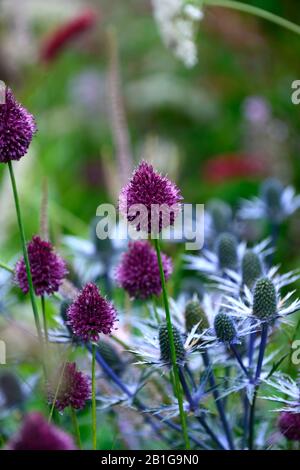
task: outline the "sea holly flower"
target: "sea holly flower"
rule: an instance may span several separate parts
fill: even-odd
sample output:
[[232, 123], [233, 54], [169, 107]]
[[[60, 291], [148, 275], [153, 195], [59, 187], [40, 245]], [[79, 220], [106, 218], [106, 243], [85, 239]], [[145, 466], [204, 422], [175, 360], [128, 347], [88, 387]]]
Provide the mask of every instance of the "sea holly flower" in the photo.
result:
[[52, 381], [49, 387], [49, 398], [51, 403], [55, 398], [55, 407], [60, 411], [62, 411], [69, 406], [74, 409], [82, 409], [91, 397], [91, 386], [89, 377], [85, 374], [77, 370], [76, 363], [66, 363], [59, 368]]
[[83, 341], [98, 341], [100, 333], [110, 334], [114, 327], [116, 319], [116, 311], [113, 305], [101, 295], [96, 285], [92, 283], [88, 283], [78, 295], [67, 311], [68, 323], [72, 329], [74, 335], [78, 337]]
[[[48, 241], [43, 240], [38, 236], [34, 236], [27, 246], [30, 268], [35, 294], [41, 296], [46, 294], [50, 295], [58, 291], [67, 273], [66, 263], [54, 250], [52, 244]], [[29, 292], [29, 287], [24, 258], [23, 257], [16, 263], [15, 274], [15, 280], [16, 282], [25, 294]]]
[[238, 298], [235, 296], [225, 296], [222, 305], [229, 310], [232, 316], [243, 319], [248, 318], [255, 319], [261, 323], [265, 323], [266, 322], [271, 324], [277, 319], [286, 323], [286, 317], [300, 309], [300, 299], [290, 300], [295, 291], [291, 291], [282, 298], [280, 291], [283, 285], [286, 285], [288, 278], [283, 280], [281, 279], [278, 283], [273, 281], [267, 277], [259, 278], [252, 291], [245, 286], [243, 291], [243, 295]]
[[13, 160], [19, 160], [27, 153], [29, 146], [36, 131], [36, 126], [34, 118], [21, 104], [17, 102], [10, 88], [6, 87], [4, 103], [0, 102], [0, 163], [7, 163]]
[[145, 161], [142, 161], [134, 172], [129, 182], [122, 190], [119, 197], [119, 209], [121, 213], [127, 220], [131, 224], [135, 227], [137, 231], [141, 230], [148, 233], [160, 233], [162, 229], [174, 224], [175, 219], [180, 211], [180, 202], [182, 198], [179, 188], [171, 181], [154, 170], [153, 166]]
[[209, 322], [205, 311], [198, 300], [196, 298], [191, 300], [186, 304], [184, 312], [185, 320], [186, 331], [189, 332], [197, 325], [197, 332], [200, 333], [204, 331], [205, 329], [209, 328]]
[[247, 220], [248, 219], [263, 219], [265, 218], [276, 224], [280, 223], [293, 214], [296, 210], [300, 208], [300, 196], [295, 194], [295, 189], [291, 186], [284, 187], [278, 180], [272, 178], [265, 181], [261, 188], [260, 196], [248, 201], [248, 200], [243, 201], [238, 214], [240, 218]]
[[[124, 253], [119, 264], [116, 269], [115, 276], [117, 283], [127, 291], [132, 298], [148, 299], [152, 296], [159, 296], [162, 290], [159, 267], [155, 250], [148, 241], [137, 241], [129, 244], [129, 248], [127, 252]], [[169, 257], [162, 253], [162, 261], [165, 278], [167, 281], [172, 272], [172, 262]]]
[[294, 380], [286, 374], [279, 372], [275, 372], [271, 378], [266, 378], [264, 382], [273, 389], [281, 395], [276, 395], [262, 396], [262, 398], [279, 404], [281, 406], [275, 409], [275, 411], [285, 412], [290, 413], [300, 414], [300, 385], [299, 380]]
[[17, 434], [10, 440], [7, 446], [7, 450], [58, 450], [75, 450], [76, 448], [74, 443], [72, 437], [54, 425], [48, 423], [46, 419], [39, 413], [33, 412], [26, 416], [21, 428]]
[[[199, 255], [185, 255], [184, 259], [187, 263], [185, 268], [197, 271], [207, 275], [214, 280], [221, 280], [221, 284], [224, 279], [239, 279], [239, 283], [243, 282], [240, 275], [244, 256], [248, 249], [246, 243], [244, 242], [237, 243], [236, 238], [231, 234], [226, 232], [219, 235], [214, 245], [213, 249], [203, 249]], [[253, 247], [252, 250], [260, 259], [262, 263], [266, 257], [274, 251], [270, 246], [270, 239], [266, 239]]]
[[[171, 351], [170, 347], [169, 338], [168, 328], [166, 323], [162, 323], [159, 327], [159, 335], [160, 357], [161, 361], [166, 364], [171, 365]], [[185, 351], [183, 342], [183, 338], [181, 334], [177, 328], [173, 326], [172, 328], [173, 334], [176, 357], [177, 363], [182, 364], [185, 359]]]

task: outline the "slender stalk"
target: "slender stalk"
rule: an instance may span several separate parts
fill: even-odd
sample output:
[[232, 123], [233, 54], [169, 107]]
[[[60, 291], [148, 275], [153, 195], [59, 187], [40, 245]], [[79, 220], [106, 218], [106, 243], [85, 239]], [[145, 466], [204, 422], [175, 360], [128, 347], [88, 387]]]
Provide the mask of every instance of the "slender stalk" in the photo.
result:
[[97, 446], [97, 431], [96, 412], [96, 379], [95, 375], [96, 355], [96, 345], [92, 343], [92, 436], [93, 450], [96, 450]]
[[13, 274], [14, 274], [15, 270], [14, 272], [14, 269], [9, 266], [5, 263], [1, 261], [0, 262], [0, 268], [1, 268]]
[[209, 356], [207, 350], [202, 353], [204, 364], [209, 373], [209, 382], [212, 389], [212, 393], [215, 400], [216, 407], [218, 411], [224, 430], [228, 443], [230, 450], [234, 450], [235, 447], [233, 441], [232, 434], [228, 422], [224, 408], [223, 401], [224, 400], [220, 399], [219, 393], [216, 387], [216, 383], [214, 373], [211, 366]]
[[173, 334], [173, 330], [171, 317], [166, 287], [165, 277], [162, 263], [159, 239], [154, 239], [157, 256], [159, 267], [162, 286], [163, 297], [166, 316], [166, 320], [170, 345], [170, 348], [174, 381], [180, 416], [181, 425], [186, 449], [190, 449], [190, 444], [187, 430], [187, 426], [186, 417], [183, 405], [183, 399], [181, 387], [180, 385], [179, 374], [177, 363], [176, 353]]
[[81, 450], [82, 448], [81, 441], [80, 430], [78, 422], [77, 417], [75, 410], [71, 407], [70, 406], [70, 411], [73, 427], [74, 431], [74, 435], [76, 440], [77, 447]]
[[227, 8], [236, 10], [242, 12], [251, 14], [269, 21], [290, 31], [300, 35], [300, 26], [275, 14], [268, 11], [255, 6], [232, 0], [203, 0], [201, 4], [208, 6], [215, 6]]
[[[191, 410], [195, 413], [197, 409], [197, 405], [194, 400], [191, 394], [184, 375], [183, 371], [181, 367], [178, 368], [179, 372], [179, 376], [186, 398], [189, 403]], [[218, 438], [209, 426], [206, 421], [203, 415], [197, 415], [196, 418], [203, 428], [215, 443], [217, 446], [224, 450], [226, 450]]]
[[236, 345], [231, 344], [230, 347], [230, 348], [234, 355], [237, 360], [238, 363], [240, 367], [248, 378], [249, 378], [249, 374], [244, 364], [243, 363], [242, 358], [241, 358], [239, 353], [235, 346]]
[[53, 415], [56, 402], [60, 388], [62, 381], [66, 365], [67, 361], [65, 360], [60, 374], [57, 386], [54, 396], [50, 411], [50, 413], [48, 419], [48, 423], [52, 423], [51, 422]]
[[[145, 414], [147, 410], [146, 406], [135, 395], [122, 381], [117, 375], [111, 368], [103, 358], [98, 349], [96, 355], [96, 360], [106, 374], [119, 389], [131, 399], [138, 410], [142, 412], [144, 417], [150, 424], [154, 429], [154, 424], [152, 420], [149, 420]], [[181, 427], [171, 421], [160, 414], [157, 413], [152, 416], [152, 418], [157, 420], [169, 427], [171, 429], [181, 434]], [[207, 448], [205, 444], [201, 442], [190, 433], [188, 438], [201, 448]], [[92, 353], [92, 349], [90, 345], [86, 345], [87, 349]], [[155, 427], [155, 431], [158, 432], [157, 427]]]
[[41, 345], [43, 344], [41, 328], [38, 313], [33, 284], [30, 270], [30, 266], [26, 244], [24, 228], [21, 213], [20, 205], [14, 173], [12, 164], [9, 160], [8, 165], [10, 176], [13, 192], [15, 203], [17, 218], [19, 229], [22, 247], [27, 276], [30, 296], [35, 322], [39, 340]]
[[254, 436], [255, 414], [255, 410], [257, 395], [259, 387], [259, 381], [261, 373], [265, 351], [266, 349], [268, 333], [268, 324], [264, 323], [262, 327], [261, 340], [258, 359], [256, 371], [254, 381], [255, 386], [254, 393], [250, 409], [249, 422], [249, 450], [253, 450]]
[[45, 302], [45, 298], [43, 294], [41, 297], [41, 304], [43, 320], [44, 332], [44, 336], [47, 349], [48, 348], [49, 340], [48, 329], [46, 313]]

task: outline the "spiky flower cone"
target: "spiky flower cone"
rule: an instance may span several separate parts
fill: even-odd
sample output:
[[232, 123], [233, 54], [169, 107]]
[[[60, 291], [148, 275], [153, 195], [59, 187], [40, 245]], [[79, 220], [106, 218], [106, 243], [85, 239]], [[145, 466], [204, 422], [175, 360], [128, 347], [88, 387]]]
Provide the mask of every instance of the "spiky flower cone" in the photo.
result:
[[219, 262], [220, 268], [225, 269], [232, 269], [232, 270], [236, 269], [238, 263], [237, 246], [237, 242], [234, 236], [228, 233], [222, 233], [218, 238], [216, 244], [216, 250]]
[[221, 342], [230, 343], [234, 342], [234, 341], [236, 337], [236, 330], [233, 319], [226, 313], [221, 311], [217, 314], [215, 318], [214, 323], [215, 332], [217, 337]]
[[210, 202], [208, 208], [212, 218], [214, 227], [217, 232], [220, 233], [227, 231], [232, 217], [232, 211], [229, 205], [221, 200], [215, 199]]
[[280, 415], [279, 419], [278, 424], [280, 431], [288, 440], [295, 441], [300, 441], [300, 413], [285, 412], [281, 412]]
[[203, 309], [200, 304], [198, 300], [190, 300], [186, 305], [184, 315], [185, 313], [185, 321], [186, 331], [189, 332], [199, 323], [197, 330], [197, 334], [202, 332], [209, 327], [209, 323], [206, 315]]
[[265, 202], [270, 211], [275, 214], [281, 207], [281, 197], [283, 189], [282, 184], [278, 180], [274, 178], [270, 178], [265, 181], [262, 186], [261, 193], [262, 198]]
[[270, 279], [266, 278], [260, 278], [256, 283], [254, 288], [253, 309], [253, 315], [262, 320], [272, 319], [276, 314], [277, 310], [277, 301], [276, 290], [274, 285]]
[[[171, 366], [172, 361], [171, 358], [171, 352], [169, 340], [168, 330], [167, 323], [160, 324], [159, 331], [160, 357], [161, 361]], [[175, 349], [176, 353], [177, 363], [181, 363], [184, 362], [185, 356], [185, 352], [182, 337], [178, 329], [174, 326], [172, 327]]]
[[250, 289], [252, 289], [256, 281], [261, 277], [262, 273], [262, 264], [258, 255], [251, 250], [247, 250], [244, 255], [242, 261], [242, 281], [244, 285], [245, 285]]

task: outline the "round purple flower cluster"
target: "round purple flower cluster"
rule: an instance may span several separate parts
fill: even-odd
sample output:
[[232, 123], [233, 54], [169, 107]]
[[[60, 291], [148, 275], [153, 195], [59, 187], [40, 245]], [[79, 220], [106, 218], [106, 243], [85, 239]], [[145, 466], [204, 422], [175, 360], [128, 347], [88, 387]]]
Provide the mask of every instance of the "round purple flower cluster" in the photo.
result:
[[79, 337], [82, 341], [98, 341], [100, 333], [110, 334], [114, 326], [116, 319], [116, 311], [113, 305], [102, 296], [101, 295], [96, 285], [92, 283], [88, 283], [84, 288], [73, 303], [72, 303], [67, 312], [67, 323], [71, 328], [75, 336]]
[[296, 441], [300, 441], [300, 413], [285, 412], [281, 412], [278, 423], [279, 428], [282, 434], [289, 440]]
[[63, 366], [63, 372], [60, 367], [59, 371], [50, 387], [49, 397], [51, 402], [54, 400], [55, 393], [60, 379], [60, 384], [58, 388], [58, 392], [56, 397], [55, 404], [56, 408], [60, 411], [62, 411], [69, 406], [75, 409], [83, 409], [87, 400], [91, 399], [91, 386], [89, 377], [85, 374], [77, 370], [75, 363], [67, 363]]
[[[129, 294], [133, 298], [147, 299], [153, 295], [160, 295], [162, 288], [159, 269], [156, 252], [148, 241], [137, 241], [129, 243], [129, 250], [123, 254], [121, 261], [115, 272], [115, 278], [120, 287], [124, 288]], [[162, 260], [163, 268], [166, 280], [169, 278], [172, 272], [172, 263], [171, 259], [162, 253]]]
[[[43, 240], [38, 236], [34, 236], [27, 246], [31, 273], [34, 288], [36, 295], [41, 296], [45, 294], [51, 294], [58, 291], [67, 273], [65, 261], [57, 254], [55, 252], [51, 243]], [[24, 293], [28, 293], [29, 288], [25, 263], [23, 257], [16, 263], [15, 276], [15, 280]]]
[[[166, 227], [174, 224], [174, 221], [180, 210], [180, 202], [182, 198], [179, 188], [167, 178], [155, 171], [152, 165], [143, 160], [133, 174], [131, 179], [127, 185], [123, 188], [119, 197], [119, 209], [121, 213], [138, 231], [141, 230], [149, 233], [154, 232], [159, 232]], [[135, 205], [143, 205], [145, 209], [145, 213], [138, 209]]]
[[16, 100], [11, 90], [6, 86], [5, 95], [5, 102], [0, 105], [0, 162], [7, 163], [12, 160], [18, 160], [26, 154], [32, 139], [36, 131], [36, 125], [33, 116], [20, 104]]
[[7, 449], [12, 450], [76, 450], [72, 437], [67, 434], [55, 426], [48, 423], [40, 413], [33, 412], [27, 416], [19, 432], [12, 438], [8, 444]]

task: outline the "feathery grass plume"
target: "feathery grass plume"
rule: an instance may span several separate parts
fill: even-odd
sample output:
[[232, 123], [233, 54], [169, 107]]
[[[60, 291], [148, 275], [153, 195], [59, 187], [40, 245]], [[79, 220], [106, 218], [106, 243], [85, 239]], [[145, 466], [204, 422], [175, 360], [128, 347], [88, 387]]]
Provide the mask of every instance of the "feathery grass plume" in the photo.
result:
[[0, 136], [0, 163], [7, 163], [13, 160], [20, 160], [27, 152], [33, 137], [37, 130], [34, 118], [21, 104], [17, 102], [10, 88], [6, 87], [5, 92], [5, 98], [4, 103], [0, 103], [0, 127], [1, 131]]
[[197, 331], [195, 332], [199, 333], [203, 332], [205, 329], [209, 328], [209, 324], [208, 319], [204, 310], [201, 306], [198, 300], [191, 300], [186, 304], [184, 313], [186, 330], [189, 333], [198, 323]]
[[295, 441], [300, 441], [300, 413], [295, 413], [285, 411], [287, 412], [281, 412], [279, 417], [278, 424], [280, 431], [288, 440]]
[[242, 259], [242, 283], [246, 285], [251, 290], [255, 283], [262, 275], [263, 271], [263, 267], [261, 261], [259, 257], [255, 252], [251, 250], [247, 250], [244, 255]]
[[[161, 361], [171, 366], [172, 361], [171, 360], [171, 352], [169, 340], [168, 328], [166, 323], [161, 323], [159, 329], [159, 338], [160, 352], [161, 358], [160, 356]], [[185, 351], [181, 333], [179, 331], [176, 327], [172, 326], [173, 335], [176, 354], [177, 363], [183, 363], [185, 359]]]
[[228, 233], [222, 233], [218, 238], [216, 242], [216, 249], [218, 257], [220, 267], [223, 269], [230, 269], [235, 270], [238, 264], [237, 243], [236, 238], [232, 234]]
[[[128, 184], [122, 190], [119, 197], [119, 209], [122, 215], [127, 219], [130, 224], [134, 225], [137, 231], [141, 230], [150, 233], [156, 233], [169, 226], [174, 224], [175, 219], [180, 210], [180, 202], [182, 198], [179, 188], [171, 181], [154, 170], [153, 166], [143, 160], [135, 170]], [[141, 205], [145, 208], [147, 213], [140, 216], [139, 210], [134, 207], [136, 205]]]
[[[76, 364], [68, 362], [60, 367], [49, 384], [49, 400], [51, 404], [55, 398], [55, 406], [59, 411], [63, 411], [66, 407], [70, 407], [74, 409], [82, 409], [91, 397], [91, 384], [88, 376], [77, 369]], [[56, 397], [55, 395], [57, 390], [58, 390]]]
[[226, 313], [224, 311], [220, 311], [216, 316], [214, 320], [214, 327], [216, 334], [217, 338], [222, 342], [227, 343], [231, 343], [235, 341], [237, 334], [233, 319]]
[[253, 315], [262, 320], [266, 320], [275, 317], [277, 310], [277, 301], [276, 290], [274, 285], [272, 281], [267, 278], [260, 278], [256, 283], [254, 288], [253, 307]]
[[74, 335], [80, 338], [84, 341], [98, 341], [100, 333], [110, 334], [116, 321], [116, 311], [113, 305], [101, 295], [96, 285], [92, 283], [88, 283], [78, 295], [74, 301], [70, 306], [67, 312], [68, 319], [67, 323], [72, 329]]
[[[132, 298], [147, 299], [154, 295], [157, 296], [161, 294], [162, 288], [158, 262], [155, 250], [148, 241], [130, 242], [128, 251], [124, 253], [119, 264], [116, 269], [115, 276], [117, 283], [127, 291]], [[169, 257], [162, 253], [162, 261], [165, 278], [168, 280], [172, 272], [172, 262]]]
[[[34, 236], [27, 246], [31, 274], [35, 293], [37, 296], [41, 296], [45, 294], [52, 294], [58, 291], [68, 271], [67, 270], [65, 261], [54, 251], [52, 244], [48, 241], [43, 240], [38, 236]], [[29, 287], [24, 258], [23, 257], [16, 263], [15, 274], [15, 280], [21, 289], [25, 294], [29, 292]]]
[[75, 450], [76, 448], [74, 443], [72, 437], [67, 434], [56, 426], [49, 424], [41, 414], [36, 412], [34, 412], [27, 415], [18, 433], [12, 437], [7, 446], [8, 451], [9, 450]]

